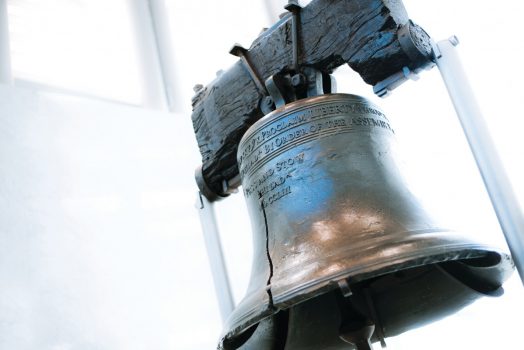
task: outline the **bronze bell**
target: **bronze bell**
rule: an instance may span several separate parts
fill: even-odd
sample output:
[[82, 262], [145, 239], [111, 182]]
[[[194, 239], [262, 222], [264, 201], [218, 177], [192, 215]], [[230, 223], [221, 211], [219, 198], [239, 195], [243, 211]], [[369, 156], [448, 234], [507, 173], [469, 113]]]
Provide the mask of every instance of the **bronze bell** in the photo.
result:
[[255, 123], [246, 133], [240, 143], [237, 156], [243, 189], [253, 228], [254, 254], [251, 277], [246, 295], [228, 319], [220, 347], [227, 349], [369, 349], [371, 342], [380, 341], [458, 311], [482, 295], [499, 295], [502, 291], [501, 286], [514, 268], [508, 254], [469, 239], [433, 221], [411, 192], [398, 167], [394, 151], [394, 128], [381, 110], [364, 98], [346, 94], [330, 94], [300, 100], [281, 107]]

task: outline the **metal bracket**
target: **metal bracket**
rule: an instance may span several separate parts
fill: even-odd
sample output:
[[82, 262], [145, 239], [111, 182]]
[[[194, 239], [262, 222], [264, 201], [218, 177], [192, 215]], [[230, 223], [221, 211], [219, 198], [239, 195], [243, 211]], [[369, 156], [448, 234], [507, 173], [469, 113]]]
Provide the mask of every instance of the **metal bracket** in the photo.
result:
[[[303, 67], [304, 74], [296, 74], [292, 76], [289, 74], [276, 74], [268, 78], [265, 83], [268, 92], [271, 100], [265, 103], [273, 102], [276, 108], [282, 107], [286, 104], [303, 98], [317, 96], [336, 92], [336, 80], [332, 75], [325, 73], [311, 67]], [[274, 109], [268, 109], [269, 112]], [[265, 114], [266, 110], [262, 109]]]
[[330, 74], [325, 73], [318, 70], [310, 67], [304, 68], [304, 73], [306, 77], [307, 87], [307, 97], [319, 96], [324, 94], [335, 93], [337, 88], [336, 83], [335, 77]]
[[274, 103], [276, 108], [283, 107], [287, 103], [296, 100], [296, 97], [290, 83], [289, 75], [287, 76], [282, 76], [277, 74], [269, 77], [265, 82], [267, 90], [272, 99]]
[[418, 74], [424, 70], [431, 70], [435, 65], [433, 59], [435, 49], [426, 45], [419, 45], [424, 40], [420, 40], [420, 36], [429, 36], [411, 21], [409, 21], [399, 29], [397, 33], [398, 41], [405, 55], [407, 55], [415, 68], [404, 66], [402, 70], [379, 82], [372, 88], [375, 94], [382, 98], [389, 96], [393, 90], [409, 80], [419, 80]]
[[252, 65], [247, 56], [248, 50], [243, 47], [239, 44], [236, 44], [231, 48], [229, 53], [235, 56], [240, 58], [242, 63], [245, 68], [261, 94], [267, 95], [268, 93], [261, 79], [256, 71], [254, 66]]
[[374, 93], [379, 97], [384, 98], [390, 96], [392, 91], [401, 85], [408, 80], [417, 81], [419, 78], [418, 73], [410, 70], [408, 67], [403, 67], [402, 71], [399, 72], [376, 84], [373, 88]]

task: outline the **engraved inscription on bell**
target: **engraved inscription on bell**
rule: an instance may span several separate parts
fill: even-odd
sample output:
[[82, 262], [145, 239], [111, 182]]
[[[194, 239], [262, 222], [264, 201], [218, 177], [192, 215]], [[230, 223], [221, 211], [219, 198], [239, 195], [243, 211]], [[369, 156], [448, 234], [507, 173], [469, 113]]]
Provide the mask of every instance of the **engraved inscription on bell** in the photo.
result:
[[[239, 159], [241, 177], [249, 179], [244, 186], [244, 193], [247, 198], [254, 194], [263, 198], [266, 207], [271, 205], [278, 200], [292, 192], [290, 183], [298, 166], [303, 163], [307, 152], [300, 152], [295, 155], [285, 154], [284, 158], [279, 157], [290, 149], [319, 138], [337, 134], [350, 133], [363, 129], [378, 128], [393, 133], [391, 126], [383, 113], [377, 109], [365, 104], [353, 101], [341, 101], [325, 105], [321, 105], [299, 111], [290, 116], [284, 116], [279, 120], [259, 129], [256, 133], [243, 140], [244, 149]], [[269, 161], [272, 166], [261, 174], [258, 173], [261, 167], [267, 168]]]

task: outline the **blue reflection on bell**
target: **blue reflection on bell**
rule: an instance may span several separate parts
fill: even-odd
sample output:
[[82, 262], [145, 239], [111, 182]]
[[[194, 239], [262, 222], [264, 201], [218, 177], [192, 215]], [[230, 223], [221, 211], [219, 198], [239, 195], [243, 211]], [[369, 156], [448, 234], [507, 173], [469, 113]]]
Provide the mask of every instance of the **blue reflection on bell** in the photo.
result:
[[501, 285], [513, 270], [511, 258], [506, 253], [467, 238], [435, 222], [421, 206], [405, 181], [396, 162], [393, 127], [382, 111], [362, 97], [344, 94], [333, 94], [313, 97], [291, 103], [271, 113], [254, 124], [242, 138], [238, 151], [238, 164], [253, 230], [254, 254], [250, 283], [246, 294], [227, 322], [221, 346], [227, 349], [365, 349], [369, 342], [380, 341], [454, 313], [484, 295], [499, 295], [502, 291]]

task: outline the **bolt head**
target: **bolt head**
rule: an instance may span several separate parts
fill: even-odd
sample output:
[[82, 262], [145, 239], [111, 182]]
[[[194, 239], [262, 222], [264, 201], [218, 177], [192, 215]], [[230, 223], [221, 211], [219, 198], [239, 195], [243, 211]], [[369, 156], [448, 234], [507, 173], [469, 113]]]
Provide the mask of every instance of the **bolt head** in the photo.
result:
[[458, 46], [460, 42], [457, 36], [454, 35], [452, 36], [448, 39], [453, 46]]
[[196, 94], [197, 93], [201, 90], [202, 90], [204, 86], [201, 84], [196, 84], [195, 86], [194, 84], [193, 90]]
[[237, 43], [230, 49], [229, 53], [237, 57], [241, 57], [243, 55], [247, 52], [247, 49], [246, 49], [239, 44]]
[[301, 7], [298, 2], [299, 1], [293, 0], [289, 0], [287, 4], [284, 7], [287, 11], [292, 12], [296, 12], [300, 10], [301, 8]]
[[299, 73], [292, 76], [291, 81], [292, 86], [296, 87], [300, 86], [304, 84], [306, 80], [304, 75]]

